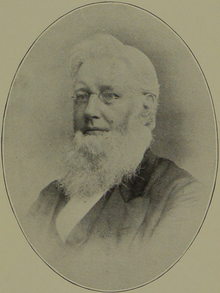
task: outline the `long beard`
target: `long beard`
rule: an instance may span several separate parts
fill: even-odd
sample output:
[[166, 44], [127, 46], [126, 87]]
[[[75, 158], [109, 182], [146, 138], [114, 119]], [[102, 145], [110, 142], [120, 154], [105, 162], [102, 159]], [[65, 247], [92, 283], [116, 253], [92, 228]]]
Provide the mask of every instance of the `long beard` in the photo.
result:
[[77, 132], [73, 140], [72, 148], [68, 153], [67, 157], [68, 173], [61, 179], [61, 183], [69, 197], [80, 197], [78, 198], [89, 197], [98, 193], [103, 194], [113, 187], [119, 184], [122, 180], [131, 178], [136, 172], [146, 150], [150, 145], [152, 138], [151, 132], [148, 127], [137, 127], [136, 125], [135, 129], [128, 128], [126, 132], [114, 131], [107, 132], [102, 135], [84, 136], [81, 132]]

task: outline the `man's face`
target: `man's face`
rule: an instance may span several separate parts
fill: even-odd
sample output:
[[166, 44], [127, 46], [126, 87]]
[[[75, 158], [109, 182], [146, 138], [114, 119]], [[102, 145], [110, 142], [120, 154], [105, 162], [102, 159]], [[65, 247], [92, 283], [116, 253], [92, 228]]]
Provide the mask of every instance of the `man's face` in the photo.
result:
[[[82, 65], [77, 74], [74, 89], [74, 132], [81, 131], [85, 136], [89, 135], [103, 135], [113, 131], [125, 133], [133, 117], [139, 117], [143, 106], [141, 97], [141, 93], [138, 89], [137, 82], [134, 75], [125, 62], [117, 58], [110, 58], [89, 59]], [[131, 123], [135, 124], [135, 120]]]
[[98, 192], [104, 194], [109, 188], [120, 183], [123, 178], [130, 178], [135, 172], [143, 157], [145, 151], [149, 146], [152, 138], [150, 128], [145, 126], [146, 122], [146, 116], [143, 112], [147, 107], [144, 103], [145, 99], [137, 80], [125, 62], [119, 59], [106, 58], [96, 59], [95, 58], [86, 61], [79, 70], [75, 79], [74, 90], [74, 129], [75, 135], [73, 140], [71, 149], [67, 156], [68, 174], [63, 180], [66, 189], [69, 195], [79, 195], [92, 196]]

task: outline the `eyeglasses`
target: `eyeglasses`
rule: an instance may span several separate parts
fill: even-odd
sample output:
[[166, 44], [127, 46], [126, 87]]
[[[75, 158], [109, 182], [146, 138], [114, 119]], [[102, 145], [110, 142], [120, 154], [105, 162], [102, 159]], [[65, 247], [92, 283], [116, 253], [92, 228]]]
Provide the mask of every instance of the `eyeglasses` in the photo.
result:
[[79, 90], [74, 94], [73, 98], [75, 102], [81, 104], [88, 103], [89, 99], [91, 95], [97, 95], [99, 100], [105, 104], [109, 105], [110, 104], [114, 103], [114, 101], [122, 97], [112, 92], [108, 92], [92, 93], [85, 91]]
[[[91, 95], [97, 95], [99, 100], [103, 103], [107, 105], [109, 105], [113, 104], [116, 100], [121, 98], [123, 96], [113, 93], [115, 92], [105, 92], [95, 93], [89, 92], [82, 90], [78, 90], [74, 95], [72, 98], [73, 98], [75, 102], [79, 104], [83, 104], [88, 103], [89, 99]], [[149, 92], [143, 92], [142, 94], [146, 96], [150, 96], [155, 97], [157, 96]]]

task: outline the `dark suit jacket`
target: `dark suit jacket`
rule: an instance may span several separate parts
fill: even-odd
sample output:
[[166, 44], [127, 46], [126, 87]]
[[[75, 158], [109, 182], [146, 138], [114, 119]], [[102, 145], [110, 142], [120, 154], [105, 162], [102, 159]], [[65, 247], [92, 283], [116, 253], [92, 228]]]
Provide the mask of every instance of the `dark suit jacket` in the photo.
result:
[[[204, 215], [205, 207], [199, 200], [200, 195], [197, 182], [190, 174], [176, 165], [168, 159], [160, 158], [147, 149], [138, 173], [132, 180], [122, 182], [119, 186], [115, 186], [105, 194], [71, 232], [65, 244], [60, 239], [55, 226], [56, 217], [61, 209], [66, 205], [69, 200], [58, 181], [54, 181], [45, 188], [31, 208], [28, 215], [28, 222], [27, 235], [36, 250], [54, 267], [65, 276], [86, 286], [113, 290], [118, 282], [113, 280], [117, 270], [114, 267], [112, 259], [116, 258], [114, 261], [129, 264], [122, 269], [130, 271], [126, 275], [134, 276], [133, 272], [138, 268], [131, 268], [135, 262], [134, 257], [139, 260], [138, 269], [142, 261], [140, 276], [131, 282], [132, 277], [125, 279], [123, 285], [117, 285], [122, 289], [138, 285], [137, 282], [146, 282], [160, 274], [179, 258], [195, 236]], [[89, 271], [88, 275], [92, 276], [89, 281], [82, 277], [77, 268], [69, 264], [78, 262], [81, 266], [85, 259], [85, 266]], [[102, 266], [107, 270], [112, 265], [112, 270], [107, 274], [100, 281], [96, 280], [103, 272], [104, 268], [98, 269], [102, 262], [93, 259], [94, 254], [102, 257], [108, 264]], [[94, 269], [98, 272], [93, 277]], [[107, 275], [112, 280], [107, 282]], [[101, 283], [105, 277], [105, 283]], [[122, 270], [120, 265], [118, 271]], [[142, 266], [146, 267], [144, 272]]]

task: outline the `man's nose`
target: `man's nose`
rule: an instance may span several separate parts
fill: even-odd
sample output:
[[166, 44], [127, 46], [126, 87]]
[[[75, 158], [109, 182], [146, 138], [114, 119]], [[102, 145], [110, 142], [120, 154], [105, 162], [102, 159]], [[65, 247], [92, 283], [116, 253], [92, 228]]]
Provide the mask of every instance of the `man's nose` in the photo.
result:
[[84, 115], [88, 118], [92, 118], [99, 119], [101, 114], [102, 101], [101, 103], [100, 99], [99, 101], [98, 94], [91, 94], [88, 101], [86, 108], [84, 112]]

